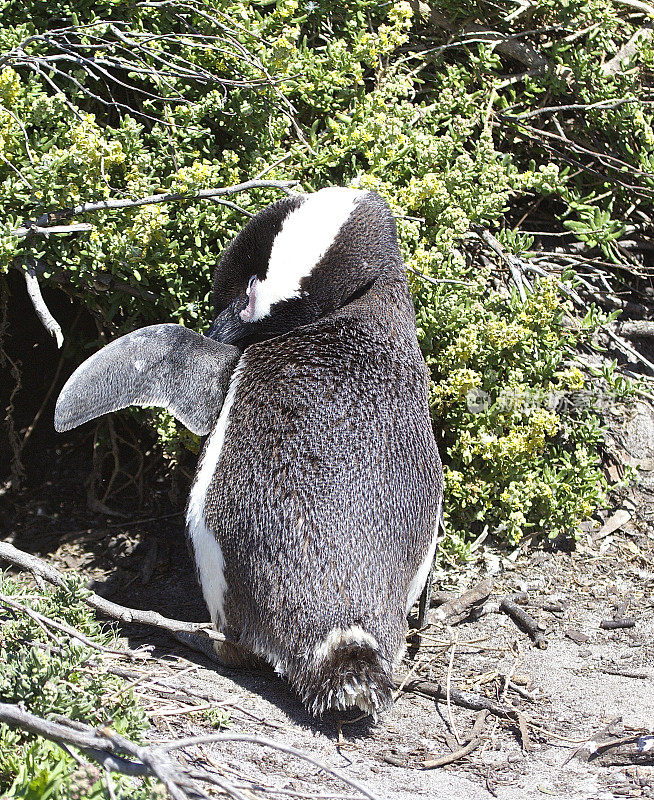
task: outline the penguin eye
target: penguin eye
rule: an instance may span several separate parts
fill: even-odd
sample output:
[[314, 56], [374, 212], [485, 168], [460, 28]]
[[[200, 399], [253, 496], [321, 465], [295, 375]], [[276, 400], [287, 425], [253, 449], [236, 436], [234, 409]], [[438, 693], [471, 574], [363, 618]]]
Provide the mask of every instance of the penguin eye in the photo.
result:
[[250, 277], [246, 291], [246, 295], [248, 298], [248, 302], [245, 308], [239, 312], [240, 319], [244, 322], [251, 322], [255, 311], [256, 294], [255, 290], [258, 280], [256, 274]]

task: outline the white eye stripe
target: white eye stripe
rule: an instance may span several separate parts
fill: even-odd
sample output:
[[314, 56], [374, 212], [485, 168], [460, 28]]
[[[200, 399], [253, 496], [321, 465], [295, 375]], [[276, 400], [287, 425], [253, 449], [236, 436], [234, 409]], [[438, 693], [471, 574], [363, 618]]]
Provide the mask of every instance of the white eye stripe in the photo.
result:
[[274, 240], [268, 264], [268, 270], [265, 280], [256, 283], [255, 306], [252, 321], [257, 321], [267, 316], [275, 303], [301, 296], [300, 281], [309, 275], [325, 254], [360, 200], [365, 195], [365, 191], [340, 187], [331, 187], [307, 196], [299, 207], [286, 217], [279, 232]]

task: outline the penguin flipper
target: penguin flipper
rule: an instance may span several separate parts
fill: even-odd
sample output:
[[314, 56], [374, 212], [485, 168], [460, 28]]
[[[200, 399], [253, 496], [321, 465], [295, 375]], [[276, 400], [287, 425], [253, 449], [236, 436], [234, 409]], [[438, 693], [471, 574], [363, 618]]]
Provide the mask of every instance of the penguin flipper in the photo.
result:
[[143, 328], [121, 337], [100, 350], [80, 365], [64, 386], [57, 401], [55, 412], [55, 429], [60, 432], [67, 431], [101, 415], [130, 406], [155, 406], [165, 408], [194, 434], [204, 435], [210, 432], [221, 409], [231, 374], [241, 353], [234, 347], [215, 341], [176, 324], [160, 324]]

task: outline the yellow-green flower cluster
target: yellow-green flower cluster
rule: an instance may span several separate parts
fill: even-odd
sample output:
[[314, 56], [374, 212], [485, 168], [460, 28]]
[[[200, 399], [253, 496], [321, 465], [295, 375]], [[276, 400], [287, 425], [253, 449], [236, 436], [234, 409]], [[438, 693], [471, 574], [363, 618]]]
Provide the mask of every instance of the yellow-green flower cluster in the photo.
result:
[[558, 432], [559, 422], [555, 413], [547, 409], [537, 409], [528, 418], [526, 424], [516, 425], [506, 435], [498, 434], [482, 427], [474, 438], [468, 430], [461, 432], [457, 445], [457, 451], [465, 463], [471, 463], [475, 456], [504, 468], [516, 462], [523, 461], [528, 457], [539, 454], [544, 449], [547, 437], [553, 436]]
[[370, 66], [375, 66], [378, 59], [383, 56], [388, 56], [400, 46], [408, 41], [408, 32], [412, 23], [412, 10], [409, 2], [400, 2], [392, 5], [387, 18], [389, 23], [380, 25], [376, 33], [364, 32], [358, 37], [355, 56]]
[[81, 119], [78, 123], [71, 126], [69, 135], [70, 141], [69, 159], [76, 159], [90, 167], [101, 167], [108, 169], [113, 166], [122, 164], [125, 159], [121, 142], [113, 138], [107, 139], [92, 114], [81, 114]]
[[479, 334], [478, 328], [470, 326], [461, 330], [452, 343], [446, 347], [439, 359], [439, 364], [443, 367], [451, 369], [453, 368], [457, 369], [467, 364], [472, 357], [477, 353], [480, 347]]
[[485, 320], [484, 325], [485, 340], [492, 349], [497, 352], [513, 348], [533, 340], [534, 336], [532, 331], [517, 323], [513, 322], [509, 322], [500, 317], [493, 317]]
[[459, 368], [451, 371], [446, 380], [444, 380], [433, 386], [432, 390], [431, 399], [433, 404], [438, 407], [442, 407], [453, 402], [461, 402], [465, 400], [469, 392], [481, 385], [481, 376], [476, 372], [467, 368]]
[[583, 389], [585, 384], [585, 380], [582, 372], [578, 367], [574, 366], [568, 369], [558, 373], [557, 374], [561, 386], [572, 391], [577, 391]]
[[164, 207], [160, 205], [148, 205], [139, 208], [134, 217], [129, 233], [130, 240], [141, 248], [138, 253], [139, 259], [149, 247], [159, 244], [166, 242], [166, 235], [165, 228], [168, 222], [168, 215]]
[[21, 84], [19, 75], [10, 67], [5, 67], [0, 72], [0, 98], [6, 108], [12, 108], [16, 101], [21, 91]]

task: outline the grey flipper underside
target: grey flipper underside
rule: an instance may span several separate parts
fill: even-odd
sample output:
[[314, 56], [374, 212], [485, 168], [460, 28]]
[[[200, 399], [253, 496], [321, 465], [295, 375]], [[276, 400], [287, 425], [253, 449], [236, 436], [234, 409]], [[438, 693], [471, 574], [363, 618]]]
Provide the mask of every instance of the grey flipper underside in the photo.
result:
[[234, 347], [215, 341], [176, 324], [159, 324], [140, 329], [117, 339], [86, 360], [71, 376], [60, 393], [55, 410], [55, 427], [58, 432], [66, 431], [101, 415], [133, 405], [163, 407], [192, 432], [201, 435], [209, 433], [215, 423], [223, 403], [229, 380], [241, 352]]

